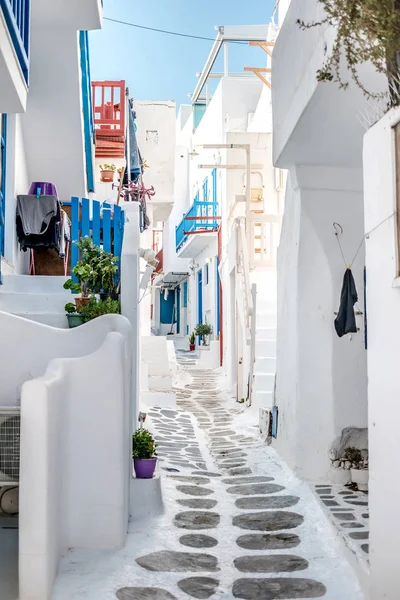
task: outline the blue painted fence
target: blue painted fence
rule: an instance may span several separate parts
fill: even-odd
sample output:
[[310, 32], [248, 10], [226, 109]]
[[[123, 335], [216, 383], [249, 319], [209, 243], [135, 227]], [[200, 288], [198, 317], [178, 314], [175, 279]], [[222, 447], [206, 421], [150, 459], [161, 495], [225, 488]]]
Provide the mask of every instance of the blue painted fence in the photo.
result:
[[29, 49], [30, 27], [30, 14], [31, 0], [0, 0], [0, 4], [8, 30], [26, 82], [27, 84], [29, 80]]
[[[182, 220], [176, 228], [176, 250], [178, 251], [186, 242], [191, 234], [197, 231], [206, 231], [213, 232], [218, 230], [220, 221], [217, 217], [218, 209], [216, 168], [212, 173], [212, 200], [209, 202], [208, 193], [208, 177], [204, 182], [202, 188], [202, 198], [200, 201], [200, 192], [197, 193], [193, 203], [188, 212], [184, 215]], [[215, 219], [209, 218], [205, 219], [201, 217], [216, 217]]]
[[80, 261], [79, 251], [75, 243], [83, 237], [90, 237], [95, 245], [100, 246], [107, 252], [111, 252], [114, 256], [118, 258], [118, 263], [117, 284], [119, 281], [123, 238], [124, 232], [125, 213], [120, 206], [103, 203], [95, 200], [91, 201], [86, 198], [80, 199], [74, 196], [71, 200], [71, 270]]

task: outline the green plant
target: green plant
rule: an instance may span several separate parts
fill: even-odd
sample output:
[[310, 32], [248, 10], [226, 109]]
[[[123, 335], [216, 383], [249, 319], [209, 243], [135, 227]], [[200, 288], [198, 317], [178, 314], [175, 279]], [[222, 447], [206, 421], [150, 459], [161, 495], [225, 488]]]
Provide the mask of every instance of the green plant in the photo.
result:
[[120, 314], [120, 306], [119, 302], [110, 298], [103, 300], [97, 300], [94, 296], [90, 298], [88, 303], [81, 308], [80, 312], [83, 317], [84, 323], [106, 314]]
[[67, 280], [64, 284], [64, 289], [69, 290], [75, 293], [81, 293], [82, 297], [88, 297], [91, 290], [90, 287], [90, 280], [91, 270], [90, 265], [86, 264], [85, 261], [79, 261], [72, 271], [74, 275], [78, 281], [74, 283], [72, 279]]
[[192, 332], [189, 338], [189, 342], [191, 345], [195, 345], [196, 337], [194, 332]]
[[132, 438], [132, 457], [135, 459], [149, 459], [157, 456], [157, 450], [156, 452], [157, 445], [152, 435], [148, 430], [142, 428], [137, 430], [134, 434]]
[[101, 171], [110, 171], [115, 172], [116, 170], [116, 165], [112, 164], [103, 164], [105, 165], [100, 165], [100, 167], [99, 167]]
[[196, 326], [196, 327], [194, 331], [195, 335], [201, 337], [202, 339], [203, 345], [206, 345], [207, 340], [207, 336], [211, 335], [213, 333], [213, 329], [211, 325], [207, 323], [201, 323]]
[[332, 51], [321, 68], [317, 72], [317, 81], [335, 81], [345, 90], [350, 82], [344, 78], [341, 63], [345, 59], [351, 78], [367, 97], [372, 98], [384, 97], [384, 94], [376, 94], [367, 90], [359, 77], [357, 66], [370, 61], [377, 71], [387, 76], [389, 84], [390, 106], [400, 104], [400, 87], [398, 62], [400, 46], [400, 0], [319, 0], [325, 9], [326, 17], [317, 22], [306, 23], [298, 19], [298, 23], [304, 30], [326, 24], [335, 27], [337, 32]]
[[75, 304], [71, 303], [67, 303], [64, 308], [65, 312], [68, 314], [72, 314], [77, 313], [77, 308]]
[[67, 280], [63, 287], [70, 290], [75, 293], [81, 293], [83, 297], [88, 297], [90, 293], [112, 293], [115, 289], [115, 276], [118, 270], [117, 264], [119, 259], [112, 254], [93, 244], [90, 238], [86, 237], [75, 243], [81, 254], [81, 259], [77, 264], [72, 271], [78, 282]]
[[358, 463], [362, 461], [362, 457], [361, 452], [360, 450], [354, 447], [348, 447], [347, 449], [346, 447], [344, 454], [344, 458], [346, 461], [350, 461], [352, 463]]

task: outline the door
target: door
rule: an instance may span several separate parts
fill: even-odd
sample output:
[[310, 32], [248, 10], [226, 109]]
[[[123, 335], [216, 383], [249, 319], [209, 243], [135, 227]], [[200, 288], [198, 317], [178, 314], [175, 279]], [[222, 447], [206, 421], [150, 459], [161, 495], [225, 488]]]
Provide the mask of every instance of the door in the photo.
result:
[[0, 284], [2, 283], [1, 268], [1, 256], [4, 256], [5, 230], [5, 201], [6, 179], [6, 137], [7, 115], [0, 115]]
[[[198, 282], [197, 280], [198, 288], [198, 316], [197, 320], [199, 324], [203, 322], [203, 283], [202, 270], [201, 268], [198, 272]], [[199, 345], [201, 341], [199, 336]]]
[[180, 335], [180, 329], [181, 309], [181, 290], [180, 286], [178, 286], [176, 292], [176, 333]]

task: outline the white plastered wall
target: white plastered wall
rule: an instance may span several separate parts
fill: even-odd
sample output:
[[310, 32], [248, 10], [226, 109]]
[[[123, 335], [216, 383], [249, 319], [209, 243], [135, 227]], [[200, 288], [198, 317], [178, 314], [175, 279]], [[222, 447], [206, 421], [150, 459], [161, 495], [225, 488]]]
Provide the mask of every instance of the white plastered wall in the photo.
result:
[[398, 422], [400, 383], [399, 377], [400, 327], [400, 294], [398, 272], [398, 234], [394, 212], [396, 208], [396, 178], [394, 156], [394, 135], [391, 127], [400, 122], [400, 108], [389, 113], [368, 132], [364, 139], [364, 180], [365, 232], [375, 229], [366, 241], [367, 280], [368, 352], [369, 458], [370, 552], [370, 599], [397, 600], [399, 596], [398, 577], [398, 567], [400, 559], [400, 529], [393, 525], [393, 516], [397, 513], [400, 494], [400, 482], [392, 474], [398, 472], [398, 458], [400, 454], [400, 439], [398, 431]]
[[19, 516], [19, 600], [50, 600], [59, 562], [68, 548], [118, 548], [123, 546], [127, 533], [129, 513], [130, 453], [130, 410], [125, 381], [129, 379], [130, 363], [126, 359], [126, 340], [120, 332], [109, 333], [99, 349], [85, 357], [55, 360], [50, 363], [43, 377], [23, 384], [21, 403], [21, 450]]

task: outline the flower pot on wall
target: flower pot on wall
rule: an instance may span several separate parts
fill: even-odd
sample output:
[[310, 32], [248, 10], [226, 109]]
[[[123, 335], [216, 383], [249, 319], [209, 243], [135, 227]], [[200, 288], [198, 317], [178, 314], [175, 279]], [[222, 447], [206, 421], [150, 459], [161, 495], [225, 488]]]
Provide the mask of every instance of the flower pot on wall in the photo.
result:
[[149, 479], [153, 478], [156, 466], [157, 459], [158, 458], [154, 457], [149, 459], [134, 459], [134, 467], [136, 475], [136, 478], [141, 479]]
[[351, 474], [352, 482], [356, 484], [357, 484], [359, 490], [362, 491], [368, 491], [369, 470], [367, 469], [355, 469], [351, 468]]
[[89, 303], [90, 299], [91, 298], [85, 297], [81, 297], [79, 298], [75, 298], [75, 303], [78, 310], [83, 306], [87, 305]]
[[68, 314], [67, 316], [69, 328], [74, 328], [79, 326], [83, 324], [83, 316], [80, 314], [74, 313], [72, 314]]
[[190, 351], [195, 351], [196, 346], [194, 345], [196, 344], [190, 344]]
[[113, 182], [114, 180], [114, 171], [110, 170], [105, 170], [101, 171], [101, 181], [104, 182]]

